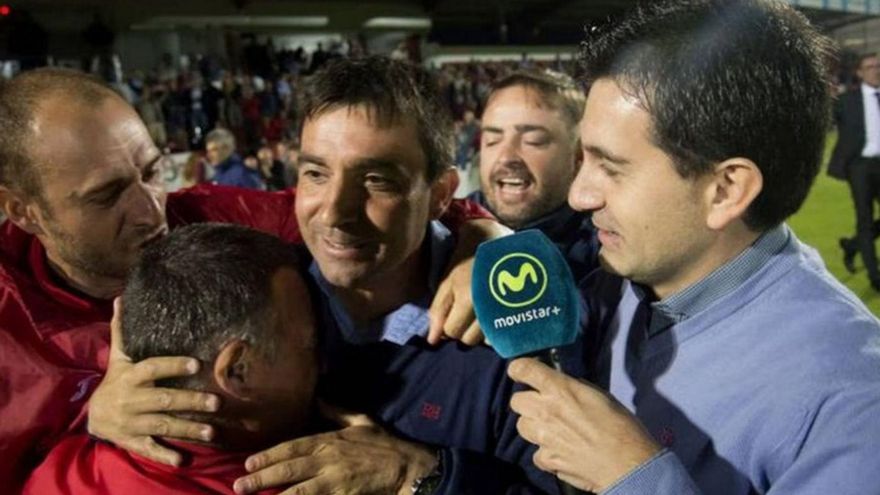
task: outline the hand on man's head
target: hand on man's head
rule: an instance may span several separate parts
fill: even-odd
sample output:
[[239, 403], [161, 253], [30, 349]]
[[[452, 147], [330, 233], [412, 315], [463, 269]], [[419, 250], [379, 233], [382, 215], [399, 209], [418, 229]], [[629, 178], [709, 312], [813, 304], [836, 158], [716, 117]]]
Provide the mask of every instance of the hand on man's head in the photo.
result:
[[180, 454], [159, 444], [154, 437], [166, 437], [198, 441], [211, 441], [215, 432], [211, 426], [183, 419], [169, 414], [175, 412], [216, 412], [220, 405], [218, 396], [194, 391], [154, 387], [155, 380], [193, 375], [199, 371], [199, 361], [188, 357], [156, 357], [133, 363], [123, 350], [121, 322], [122, 302], [118, 297], [114, 303], [114, 314], [111, 324], [111, 347], [106, 376], [91, 397], [89, 405], [88, 432], [92, 435], [110, 441], [127, 450], [161, 463], [178, 466], [182, 460]]

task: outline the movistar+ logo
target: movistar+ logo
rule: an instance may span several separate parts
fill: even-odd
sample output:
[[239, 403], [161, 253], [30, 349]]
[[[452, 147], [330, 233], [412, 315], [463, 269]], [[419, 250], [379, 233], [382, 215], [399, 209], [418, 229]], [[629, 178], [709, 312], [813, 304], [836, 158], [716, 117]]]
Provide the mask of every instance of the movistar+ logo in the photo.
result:
[[524, 253], [512, 253], [503, 257], [494, 264], [489, 275], [489, 282], [490, 292], [496, 301], [505, 306], [515, 308], [526, 306], [535, 302], [543, 296], [547, 286], [547, 275], [545, 267], [538, 259], [531, 255]]

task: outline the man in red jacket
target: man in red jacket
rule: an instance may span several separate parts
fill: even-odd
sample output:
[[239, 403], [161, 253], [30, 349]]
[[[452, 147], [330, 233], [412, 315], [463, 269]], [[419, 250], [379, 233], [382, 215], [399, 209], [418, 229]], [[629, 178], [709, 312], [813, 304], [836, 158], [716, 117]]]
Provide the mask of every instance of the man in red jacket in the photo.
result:
[[120, 494], [191, 493], [231, 494], [235, 478], [246, 474], [244, 462], [247, 455], [281, 440], [313, 431], [312, 408], [318, 369], [316, 322], [310, 294], [296, 250], [275, 237], [236, 225], [198, 224], [177, 229], [167, 237], [148, 246], [129, 277], [123, 297], [125, 305], [121, 326], [114, 320], [114, 329], [125, 343], [125, 352], [136, 362], [152, 357], [171, 355], [196, 356], [202, 363], [201, 372], [188, 378], [167, 380], [164, 386], [209, 391], [221, 397], [225, 407], [215, 415], [199, 417], [215, 426], [218, 435], [211, 443], [173, 442], [174, 447], [186, 455], [186, 463], [176, 468], [158, 463], [82, 434], [68, 436], [55, 447], [28, 480], [23, 493], [37, 495], [96, 493]]
[[[107, 87], [85, 75], [70, 70], [44, 69], [24, 73], [0, 86], [0, 207], [9, 220], [0, 225], [0, 377], [0, 486], [14, 494], [29, 471], [64, 434], [83, 430], [86, 402], [106, 370], [112, 298], [120, 293], [127, 273], [143, 247], [164, 235], [170, 225], [209, 220], [238, 223], [271, 233], [290, 243], [301, 241], [293, 212], [293, 192], [272, 194], [229, 188], [203, 186], [166, 196], [162, 186], [163, 157], [134, 110]], [[159, 413], [170, 410], [216, 410], [216, 398], [203, 393], [185, 404], [161, 391], [143, 386], [136, 392], [140, 411], [158, 413], [141, 417], [152, 425], [160, 424], [179, 436], [191, 423]], [[185, 374], [194, 360], [186, 358], [156, 358], [132, 371], [131, 376], [149, 383], [158, 378]], [[157, 458], [170, 455], [168, 450], [145, 440], [140, 452]], [[479, 211], [459, 205], [450, 220], [483, 216]], [[450, 331], [469, 325], [450, 316], [447, 320]]]

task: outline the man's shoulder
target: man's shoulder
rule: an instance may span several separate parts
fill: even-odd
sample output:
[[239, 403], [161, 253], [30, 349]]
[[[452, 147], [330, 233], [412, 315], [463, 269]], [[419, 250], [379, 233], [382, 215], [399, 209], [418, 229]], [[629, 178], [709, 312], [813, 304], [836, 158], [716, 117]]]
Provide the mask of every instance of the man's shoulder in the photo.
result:
[[838, 96], [836, 103], [840, 112], [841, 110], [846, 115], [849, 113], [860, 113], [861, 107], [863, 104], [863, 95], [860, 87], [859, 88], [851, 89]]
[[273, 192], [219, 185], [202, 184], [169, 194], [166, 209], [168, 221], [171, 227], [206, 221], [231, 223], [242, 225], [272, 234], [287, 242], [300, 242], [301, 238], [294, 213], [295, 189], [289, 189]]
[[[23, 231], [8, 221], [0, 226], [0, 314], [4, 314], [13, 306], [20, 308], [23, 304], [21, 298], [21, 292], [27, 287], [35, 284], [29, 254], [32, 243], [37, 240], [34, 236]], [[11, 318], [7, 313], [6, 318]]]
[[791, 243], [779, 257], [783, 269], [768, 287], [767, 295], [772, 297], [772, 302], [777, 305], [781, 305], [791, 317], [816, 322], [811, 325], [824, 325], [828, 319], [839, 320], [841, 326], [864, 326], [880, 331], [880, 323], [859, 298], [832, 275], [827, 269], [818, 251], [796, 239], [792, 239]]
[[[748, 350], [747, 354], [738, 356], [740, 362], [752, 361], [766, 371], [774, 368], [780, 377], [802, 380], [806, 377], [824, 383], [837, 379], [844, 381], [859, 381], [875, 373], [880, 365], [880, 353], [866, 353], [880, 338], [880, 323], [856, 296], [830, 274], [816, 251], [793, 238], [788, 246], [733, 292], [715, 302], [708, 310], [691, 318], [689, 325], [714, 329], [710, 332], [702, 332], [704, 348], [726, 353], [733, 349]], [[798, 373], [792, 375], [790, 367], [797, 367]]]

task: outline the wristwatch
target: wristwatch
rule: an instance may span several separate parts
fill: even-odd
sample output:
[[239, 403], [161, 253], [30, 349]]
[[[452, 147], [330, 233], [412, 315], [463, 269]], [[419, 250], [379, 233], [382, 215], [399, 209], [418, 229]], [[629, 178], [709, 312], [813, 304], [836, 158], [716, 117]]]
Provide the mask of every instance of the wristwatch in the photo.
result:
[[413, 481], [411, 488], [413, 495], [433, 495], [439, 487], [443, 479], [443, 464], [441, 451], [439, 448], [436, 453], [437, 461], [433, 470], [428, 474]]

